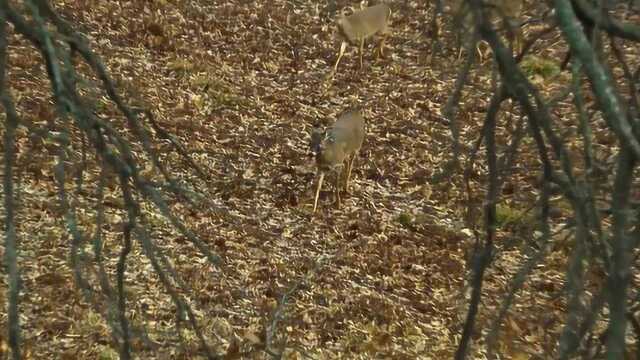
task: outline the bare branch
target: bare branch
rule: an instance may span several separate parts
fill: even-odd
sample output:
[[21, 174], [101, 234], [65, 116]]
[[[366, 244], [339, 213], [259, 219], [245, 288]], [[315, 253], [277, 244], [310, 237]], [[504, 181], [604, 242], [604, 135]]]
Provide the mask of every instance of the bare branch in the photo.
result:
[[[578, 16], [588, 22], [592, 25], [597, 23], [599, 27], [612, 36], [623, 38], [628, 40], [632, 40], [636, 42], [640, 42], [640, 26], [636, 26], [632, 24], [622, 23], [610, 17], [607, 13], [596, 7], [595, 7], [585, 0], [570, 0]], [[597, 3], [602, 4], [602, 1]]]
[[632, 240], [627, 231], [629, 210], [629, 199], [634, 169], [636, 165], [635, 156], [624, 146], [619, 155], [612, 198], [613, 223], [612, 228], [613, 233], [611, 267], [608, 278], [610, 319], [609, 323], [607, 341], [607, 356], [611, 359], [621, 359], [624, 355], [626, 327], [627, 323], [627, 290], [630, 282], [631, 272]]
[[555, 7], [558, 14], [558, 23], [571, 48], [572, 54], [581, 61], [590, 80], [598, 104], [602, 110], [606, 122], [618, 136], [623, 144], [629, 147], [635, 157], [640, 157], [640, 143], [625, 113], [617, 91], [614, 86], [610, 74], [599, 61], [593, 48], [583, 32], [569, 0], [555, 0]]
[[481, 297], [484, 272], [490, 264], [492, 256], [495, 237], [496, 217], [496, 206], [499, 188], [498, 179], [497, 156], [496, 151], [495, 138], [496, 118], [501, 104], [504, 100], [503, 89], [501, 88], [495, 93], [490, 102], [485, 120], [485, 141], [487, 157], [487, 161], [489, 169], [489, 188], [486, 197], [484, 208], [484, 213], [485, 219], [484, 223], [486, 234], [484, 245], [478, 252], [474, 254], [475, 261], [472, 270], [473, 274], [471, 282], [472, 286], [472, 292], [467, 315], [464, 325], [461, 339], [458, 346], [455, 356], [455, 360], [462, 360], [466, 358], [466, 353], [470, 344], [477, 312]]
[[18, 243], [16, 231], [14, 208], [14, 193], [13, 170], [15, 158], [15, 134], [18, 123], [18, 117], [6, 85], [7, 38], [6, 31], [6, 13], [0, 8], [0, 98], [6, 114], [5, 131], [3, 138], [4, 156], [4, 167], [3, 190], [5, 213], [5, 257], [4, 261], [8, 269], [8, 336], [13, 360], [21, 359], [20, 340], [19, 304], [20, 281], [18, 263]]

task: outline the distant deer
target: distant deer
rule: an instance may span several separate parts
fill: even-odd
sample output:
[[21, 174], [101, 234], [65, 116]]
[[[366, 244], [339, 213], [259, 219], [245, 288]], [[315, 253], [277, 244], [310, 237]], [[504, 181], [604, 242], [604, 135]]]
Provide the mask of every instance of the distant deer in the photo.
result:
[[353, 163], [363, 143], [365, 134], [365, 122], [359, 110], [352, 110], [344, 113], [340, 116], [330, 129], [326, 131], [316, 128], [312, 132], [311, 137], [310, 148], [315, 154], [316, 165], [319, 175], [317, 187], [315, 194], [313, 212], [315, 213], [320, 192], [326, 171], [333, 171], [337, 170], [335, 192], [336, 201], [338, 206], [340, 205], [340, 181], [345, 160], [347, 165], [346, 170], [346, 179], [344, 189], [347, 192], [352, 169]]
[[383, 51], [384, 43], [389, 32], [389, 28], [391, 9], [387, 4], [382, 3], [359, 10], [348, 16], [341, 15], [337, 20], [337, 27], [341, 42], [340, 50], [333, 72], [335, 75], [339, 63], [346, 49], [348, 43], [359, 47], [359, 52], [360, 68], [363, 68], [363, 49], [365, 40], [376, 34], [380, 34], [382, 38], [379, 45], [379, 55], [383, 57]]

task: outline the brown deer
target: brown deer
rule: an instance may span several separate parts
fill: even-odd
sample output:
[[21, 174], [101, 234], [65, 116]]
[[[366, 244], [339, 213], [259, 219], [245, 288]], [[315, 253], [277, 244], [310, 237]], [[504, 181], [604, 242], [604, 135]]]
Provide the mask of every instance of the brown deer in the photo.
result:
[[389, 32], [389, 28], [391, 9], [387, 4], [381, 3], [355, 12], [348, 16], [341, 15], [337, 21], [337, 27], [341, 40], [341, 44], [338, 57], [334, 67], [333, 73], [336, 73], [338, 65], [346, 49], [348, 43], [359, 47], [359, 52], [360, 68], [363, 68], [363, 49], [365, 40], [376, 34], [380, 34], [382, 38], [379, 45], [379, 55], [383, 57], [383, 51], [384, 43]]
[[347, 191], [354, 160], [360, 149], [363, 143], [365, 134], [365, 122], [359, 110], [352, 110], [344, 113], [340, 116], [330, 129], [326, 131], [316, 128], [312, 131], [310, 146], [315, 155], [316, 164], [319, 175], [318, 185], [315, 194], [313, 212], [316, 212], [318, 199], [324, 177], [326, 172], [337, 170], [335, 193], [337, 205], [340, 206], [340, 179], [343, 171], [343, 166], [346, 160], [346, 178], [344, 190]]

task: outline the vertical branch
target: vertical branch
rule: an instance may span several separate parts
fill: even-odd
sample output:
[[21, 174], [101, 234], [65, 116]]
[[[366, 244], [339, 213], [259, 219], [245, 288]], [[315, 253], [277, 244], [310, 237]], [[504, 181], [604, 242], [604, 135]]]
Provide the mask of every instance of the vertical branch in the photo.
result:
[[469, 46], [463, 67], [459, 72], [454, 85], [453, 93], [449, 97], [442, 111], [442, 115], [448, 122], [453, 142], [452, 149], [452, 158], [443, 166], [443, 170], [439, 173], [433, 176], [432, 182], [438, 182], [445, 178], [448, 178], [455, 169], [459, 167], [460, 155], [460, 129], [456, 118], [457, 106], [460, 102], [462, 91], [466, 83], [473, 64], [476, 58], [476, 53], [474, 47], [478, 40], [477, 33], [473, 33], [475, 34], [469, 42]]
[[610, 74], [598, 60], [594, 50], [582, 30], [572, 6], [570, 0], [555, 0], [555, 7], [559, 25], [570, 46], [572, 54], [581, 61], [590, 80], [597, 102], [603, 113], [604, 119], [617, 135], [622, 143], [630, 149], [636, 157], [640, 157], [640, 144], [624, 112], [622, 103], [614, 86]]
[[117, 265], [116, 279], [118, 298], [118, 315], [122, 330], [122, 346], [120, 352], [121, 359], [130, 359], [130, 340], [128, 320], [126, 314], [126, 296], [124, 290], [124, 279], [126, 268], [126, 260], [131, 250], [131, 232], [136, 226], [136, 221], [138, 214], [137, 206], [131, 193], [128, 174], [120, 174], [120, 180], [122, 188], [122, 192], [127, 210], [128, 218], [123, 230], [123, 246], [120, 253]]
[[489, 174], [489, 187], [484, 207], [486, 237], [484, 246], [479, 253], [474, 254], [474, 260], [472, 280], [472, 293], [470, 301], [469, 308], [463, 329], [462, 336], [455, 355], [455, 360], [462, 360], [466, 358], [466, 354], [470, 343], [481, 297], [484, 273], [489, 265], [491, 261], [495, 236], [496, 218], [496, 205], [498, 193], [498, 179], [497, 158], [495, 140], [496, 119], [503, 97], [503, 90], [501, 87], [493, 96], [489, 105], [485, 121], [486, 125], [484, 138], [485, 138], [486, 149]]
[[583, 155], [585, 163], [585, 171], [588, 176], [593, 170], [593, 156], [592, 135], [583, 95], [582, 95], [580, 78], [581, 72], [580, 73], [581, 65], [578, 59], [572, 62], [572, 72], [573, 82], [572, 86], [574, 106], [578, 112], [579, 125], [578, 129], [583, 138]]
[[[136, 227], [132, 229], [142, 246], [142, 248], [159, 278], [160, 281], [176, 306], [179, 313], [186, 313], [188, 320], [200, 342], [200, 344], [208, 359], [218, 359], [221, 357], [214, 352], [207, 343], [200, 326], [197, 321], [196, 315], [191, 308], [189, 304], [185, 302], [181, 296], [171, 283], [160, 263], [157, 254], [162, 258], [163, 256], [152, 243], [149, 236], [142, 227]], [[167, 265], [166, 261], [161, 261]], [[178, 323], [182, 319], [177, 319]]]
[[76, 193], [79, 194], [82, 192], [84, 173], [87, 167], [87, 141], [86, 136], [83, 132], [81, 135], [81, 163], [78, 168], [78, 172], [76, 175]]
[[5, 213], [5, 263], [8, 268], [8, 336], [13, 359], [21, 359], [20, 340], [19, 307], [18, 309], [20, 284], [19, 271], [17, 261], [18, 244], [15, 225], [13, 168], [15, 160], [15, 134], [18, 123], [18, 116], [8, 93], [6, 83], [7, 40], [6, 27], [6, 14], [0, 8], [0, 100], [5, 109], [6, 117], [6, 124], [3, 138], [4, 148], [4, 169], [3, 190]]
[[620, 152], [618, 160], [618, 167], [614, 184], [612, 199], [612, 209], [613, 217], [612, 230], [613, 234], [612, 245], [612, 260], [608, 278], [610, 319], [608, 328], [607, 347], [607, 359], [624, 359], [625, 337], [627, 321], [626, 314], [627, 289], [630, 282], [631, 272], [631, 237], [627, 235], [626, 229], [628, 222], [630, 192], [633, 178], [633, 172], [636, 162], [635, 157], [627, 147], [623, 147]]
[[[66, 179], [66, 174], [64, 165], [67, 161], [67, 149], [70, 144], [70, 137], [67, 130], [70, 125], [68, 121], [65, 121], [65, 126], [62, 127], [62, 135], [56, 138], [60, 147], [58, 154], [58, 161], [54, 168], [54, 175], [58, 184], [60, 204], [63, 210], [67, 230], [70, 234], [72, 238], [70, 252], [71, 265], [76, 283], [89, 303], [95, 304], [93, 291], [88, 281], [83, 277], [81, 261], [79, 257], [79, 247], [84, 242], [85, 236], [79, 228], [75, 210], [70, 204], [65, 187]], [[100, 259], [100, 272], [103, 290], [107, 296], [109, 307], [109, 314], [111, 314], [112, 302], [111, 290], [107, 280], [103, 281], [106, 277], [104, 267]], [[111, 329], [111, 333], [114, 343], [118, 343], [118, 335], [122, 333], [113, 320], [113, 316], [107, 316], [107, 322]], [[101, 228], [103, 220], [103, 216], [97, 219], [97, 225]], [[101, 202], [101, 194], [99, 197]]]
[[[543, 260], [547, 252], [546, 248], [551, 236], [547, 222], [548, 220], [548, 203], [550, 195], [548, 187], [543, 185], [543, 190], [540, 196], [539, 205], [542, 210], [540, 216], [540, 226], [542, 235], [538, 242], [537, 251], [535, 246], [530, 246], [530, 252], [527, 256], [528, 259], [519, 269], [512, 279], [507, 296], [503, 301], [498, 314], [490, 326], [486, 337], [487, 351], [487, 359], [493, 359], [495, 349], [495, 345], [498, 339], [500, 326], [515, 298], [517, 292], [521, 289], [529, 274], [534, 270], [535, 266]], [[518, 123], [511, 142], [508, 148], [507, 152], [498, 164], [500, 170], [499, 187], [503, 185], [516, 157], [518, 145], [524, 136], [525, 130], [523, 125], [525, 117], [521, 116]]]
[[[577, 336], [578, 339], [583, 339], [588, 332], [592, 330], [594, 325], [598, 319], [606, 301], [607, 288], [603, 288], [600, 292], [593, 297], [586, 313], [582, 320], [582, 323], [580, 324]], [[573, 348], [568, 349], [567, 353], [572, 354], [579, 345], [579, 343], [575, 343]]]
[[579, 59], [572, 60], [572, 88], [574, 105], [578, 113], [578, 118], [579, 122], [578, 129], [582, 137], [582, 152], [585, 165], [584, 183], [585, 197], [584, 201], [586, 208], [586, 212], [589, 222], [595, 231], [595, 235], [597, 236], [596, 251], [603, 260], [606, 266], [608, 266], [608, 251], [604, 243], [603, 232], [602, 230], [600, 216], [596, 207], [594, 188], [597, 184], [593, 181], [593, 177], [595, 169], [592, 131], [583, 94], [581, 88], [581, 71], [582, 65]]
[[428, 32], [432, 39], [433, 39], [431, 47], [431, 59], [432, 63], [433, 63], [441, 48], [440, 35], [440, 25], [438, 21], [440, 17], [444, 16], [444, 0], [435, 0], [435, 5], [434, 14], [428, 27]]
[[[103, 242], [102, 238], [103, 226], [105, 221], [104, 200], [104, 191], [106, 179], [106, 163], [103, 162], [98, 180], [96, 198], [96, 216], [95, 220], [96, 228], [92, 243], [94, 255], [94, 260], [97, 264], [97, 275], [100, 286], [106, 298], [107, 306], [107, 310], [106, 319], [112, 330], [112, 336], [114, 339], [114, 343], [118, 343], [118, 337], [119, 329], [116, 323], [116, 317], [115, 302], [113, 298], [113, 290], [108, 277], [104, 264], [102, 252]], [[96, 155], [96, 161], [102, 161], [97, 154]]]
[[[66, 154], [69, 143], [69, 134], [66, 127], [62, 127], [61, 135], [56, 138], [59, 144], [60, 148], [58, 152], [58, 161], [54, 168], [54, 176], [58, 183], [59, 193], [58, 195], [64, 215], [64, 219], [66, 224], [67, 230], [71, 236], [70, 257], [71, 266], [74, 273], [74, 277], [77, 285], [83, 292], [87, 292], [90, 287], [88, 283], [82, 275], [82, 267], [79, 255], [79, 248], [83, 242], [84, 237], [78, 226], [78, 222], [75, 213], [75, 209], [71, 206], [65, 189], [66, 175], [64, 166], [68, 159]], [[68, 121], [64, 124], [68, 126]]]
[[[105, 214], [103, 200], [104, 202], [104, 191], [106, 179], [106, 163], [102, 167], [98, 181], [96, 199], [96, 231], [93, 238], [93, 244], [94, 260], [98, 265], [98, 272], [102, 290], [109, 300], [110, 303], [111, 301], [113, 291], [108, 279], [104, 265], [102, 252], [103, 242], [102, 236], [104, 221], [105, 223]], [[97, 161], [101, 160], [96, 155]]]
[[[486, 337], [487, 351], [487, 359], [494, 359], [495, 347], [498, 337], [500, 326], [513, 302], [517, 293], [523, 286], [528, 276], [543, 259], [547, 253], [547, 247], [551, 235], [547, 233], [543, 235], [539, 242], [540, 249], [536, 251], [532, 246], [531, 253], [527, 255], [528, 260], [524, 263], [513, 277], [509, 287], [509, 291], [506, 297], [503, 301], [497, 316], [489, 327], [489, 331]], [[543, 192], [540, 202], [548, 200], [548, 192]], [[542, 219], [543, 224], [549, 219]]]
[[568, 359], [570, 354], [567, 350], [576, 347], [580, 340], [578, 336], [579, 314], [583, 306], [581, 299], [584, 289], [584, 258], [586, 254], [586, 248], [585, 246], [588, 235], [587, 221], [578, 210], [576, 213], [576, 231], [574, 248], [569, 263], [567, 273], [566, 286], [569, 297], [567, 301], [567, 319], [560, 338], [559, 347], [559, 359]]

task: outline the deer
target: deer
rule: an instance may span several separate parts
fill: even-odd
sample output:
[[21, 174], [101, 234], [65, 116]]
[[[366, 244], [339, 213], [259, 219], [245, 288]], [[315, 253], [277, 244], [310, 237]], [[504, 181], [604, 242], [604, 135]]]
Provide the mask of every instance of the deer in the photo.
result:
[[365, 121], [359, 109], [353, 109], [347, 111], [340, 115], [331, 128], [324, 130], [318, 127], [313, 128], [311, 135], [310, 148], [315, 155], [315, 164], [317, 168], [316, 175], [319, 175], [314, 201], [313, 213], [315, 213], [321, 188], [326, 172], [333, 171], [337, 171], [336, 178], [335, 195], [337, 206], [340, 207], [340, 181], [346, 162], [346, 178], [344, 186], [345, 191], [347, 193], [354, 161], [363, 143], [365, 135]]
[[359, 47], [359, 57], [360, 69], [363, 69], [363, 49], [365, 40], [377, 34], [382, 36], [379, 46], [379, 55], [384, 57], [383, 49], [386, 38], [390, 31], [389, 27], [391, 12], [389, 5], [382, 3], [359, 10], [348, 16], [341, 14], [337, 20], [337, 29], [341, 43], [338, 57], [333, 69], [335, 75], [339, 63], [346, 49], [348, 43]]

